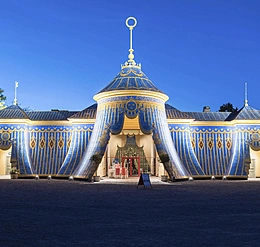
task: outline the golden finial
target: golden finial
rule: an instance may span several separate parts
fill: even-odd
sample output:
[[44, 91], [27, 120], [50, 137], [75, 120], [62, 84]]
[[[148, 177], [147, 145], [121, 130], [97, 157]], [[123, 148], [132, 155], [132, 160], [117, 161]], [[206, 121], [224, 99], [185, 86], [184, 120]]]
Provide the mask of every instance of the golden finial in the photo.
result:
[[[134, 60], [134, 55], [133, 53], [134, 51], [132, 43], [133, 45], [133, 35], [132, 33], [133, 29], [137, 24], [137, 20], [133, 17], [128, 17], [126, 20], [126, 26], [129, 28], [130, 32], [130, 45], [128, 59], [129, 59], [122, 68], [126, 66], [136, 66], [141, 67], [141, 65], [140, 64], [136, 65], [136, 62]], [[128, 22], [131, 21], [133, 21], [133, 24], [132, 25]]]

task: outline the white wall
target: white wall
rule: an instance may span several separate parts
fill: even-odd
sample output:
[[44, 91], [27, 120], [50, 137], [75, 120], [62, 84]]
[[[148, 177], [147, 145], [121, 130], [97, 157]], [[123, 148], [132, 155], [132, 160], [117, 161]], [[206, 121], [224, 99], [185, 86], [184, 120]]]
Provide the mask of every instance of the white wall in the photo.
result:
[[9, 150], [1, 150], [0, 148], [0, 175], [8, 175], [11, 168], [10, 157], [11, 157], [10, 152], [11, 154], [11, 148], [7, 149]]
[[[249, 174], [250, 176], [250, 170], [254, 169], [254, 177], [259, 177], [260, 179], [260, 151], [255, 151], [251, 149], [250, 148], [250, 153], [251, 161], [254, 160], [254, 162], [251, 162], [250, 167]], [[254, 168], [253, 166], [254, 164]]]

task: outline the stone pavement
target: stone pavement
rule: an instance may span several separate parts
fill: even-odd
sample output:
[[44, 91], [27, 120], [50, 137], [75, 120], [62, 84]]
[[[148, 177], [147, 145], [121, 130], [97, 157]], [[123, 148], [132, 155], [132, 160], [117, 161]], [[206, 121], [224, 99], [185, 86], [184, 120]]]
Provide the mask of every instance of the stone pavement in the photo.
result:
[[92, 183], [77, 181], [39, 179], [41, 180], [20, 180], [0, 179], [0, 215], [1, 219], [0, 230], [0, 240], [1, 246], [117, 246], [259, 246], [260, 236], [260, 181], [224, 181], [220, 180], [190, 181], [174, 183], [163, 183], [159, 181], [152, 181], [152, 189], [137, 188], [137, 183], [110, 182], [103, 180], [99, 183]]

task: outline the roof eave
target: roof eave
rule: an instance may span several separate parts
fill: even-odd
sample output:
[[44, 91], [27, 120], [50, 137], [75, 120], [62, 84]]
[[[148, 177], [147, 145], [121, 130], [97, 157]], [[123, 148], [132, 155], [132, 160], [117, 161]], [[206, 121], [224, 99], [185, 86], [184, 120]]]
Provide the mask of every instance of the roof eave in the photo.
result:
[[97, 102], [103, 99], [114, 97], [125, 96], [140, 96], [151, 97], [159, 99], [164, 101], [165, 102], [169, 100], [169, 98], [166, 94], [159, 92], [150, 91], [146, 90], [116, 90], [114, 91], [110, 91], [96, 94], [93, 98]]

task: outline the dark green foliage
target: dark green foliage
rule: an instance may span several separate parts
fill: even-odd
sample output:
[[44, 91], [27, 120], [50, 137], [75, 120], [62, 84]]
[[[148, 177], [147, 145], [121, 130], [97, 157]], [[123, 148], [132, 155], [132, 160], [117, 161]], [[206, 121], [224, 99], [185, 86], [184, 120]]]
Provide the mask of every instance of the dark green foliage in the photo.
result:
[[0, 102], [7, 100], [6, 99], [6, 98], [3, 94], [4, 90], [0, 88]]
[[165, 153], [166, 154], [163, 154], [159, 155], [159, 156], [161, 163], [165, 164], [166, 163], [170, 161], [169, 155]]
[[94, 154], [91, 158], [90, 160], [96, 164], [100, 164], [101, 160], [102, 160], [102, 156], [98, 155], [99, 154]]
[[228, 103], [224, 104], [221, 106], [220, 107], [219, 112], [237, 112], [238, 110], [237, 106], [235, 109], [233, 106], [229, 101]]
[[4, 108], [5, 108], [5, 103], [3, 102], [7, 99], [6, 98], [3, 94], [4, 90], [0, 88], [0, 110]]

